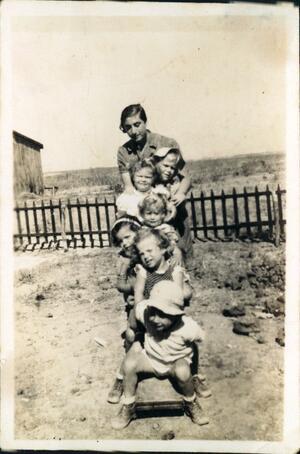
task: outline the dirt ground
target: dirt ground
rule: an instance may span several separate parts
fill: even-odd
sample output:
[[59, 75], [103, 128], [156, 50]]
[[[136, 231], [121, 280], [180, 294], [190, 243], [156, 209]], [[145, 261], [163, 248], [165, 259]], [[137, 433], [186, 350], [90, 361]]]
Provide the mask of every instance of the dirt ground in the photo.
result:
[[[120, 335], [127, 324], [121, 297], [115, 288], [116, 272], [116, 249], [86, 249], [50, 251], [18, 252], [15, 256], [15, 439], [167, 439], [254, 440], [280, 440], [282, 436], [283, 392], [283, 341], [281, 332], [284, 320], [284, 245], [276, 248], [270, 243], [218, 242], [198, 243], [194, 245], [197, 267], [192, 276], [195, 297], [187, 311], [202, 325], [206, 333], [206, 339], [200, 351], [201, 373], [205, 374], [212, 391], [211, 398], [201, 400], [202, 408], [211, 421], [208, 425], [200, 427], [192, 424], [187, 416], [160, 416], [137, 419], [122, 431], [113, 431], [109, 419], [115, 415], [119, 407], [105, 401], [124, 352]], [[173, 398], [175, 393], [169, 382], [151, 379], [141, 383], [138, 392], [139, 400]], [[250, 322], [245, 325], [251, 335], [234, 334], [233, 323], [238, 320]], [[240, 302], [239, 311], [246, 316], [223, 316], [223, 309], [235, 307]], [[94, 341], [99, 337], [103, 345]]]

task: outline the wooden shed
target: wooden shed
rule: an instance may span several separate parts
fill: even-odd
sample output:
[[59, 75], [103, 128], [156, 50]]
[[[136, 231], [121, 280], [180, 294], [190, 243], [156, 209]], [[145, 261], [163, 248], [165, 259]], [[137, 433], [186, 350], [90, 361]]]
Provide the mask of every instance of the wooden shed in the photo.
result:
[[14, 168], [14, 190], [15, 194], [22, 192], [30, 192], [38, 194], [43, 193], [44, 188], [41, 158], [41, 149], [43, 149], [43, 145], [38, 142], [15, 131], [13, 131]]

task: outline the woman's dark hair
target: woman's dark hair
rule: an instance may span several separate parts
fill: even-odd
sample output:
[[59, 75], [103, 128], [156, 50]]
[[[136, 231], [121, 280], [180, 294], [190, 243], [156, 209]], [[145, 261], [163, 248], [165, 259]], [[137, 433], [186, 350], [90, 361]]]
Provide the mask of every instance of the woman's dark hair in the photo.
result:
[[141, 227], [141, 225], [138, 219], [133, 216], [128, 216], [120, 218], [116, 221], [111, 230], [111, 239], [114, 246], [119, 246], [119, 242], [117, 238], [118, 233], [122, 227], [126, 226], [130, 227], [130, 230], [134, 232], [138, 232], [138, 231]]
[[140, 118], [146, 123], [147, 121], [147, 117], [144, 108], [139, 104], [133, 104], [124, 108], [121, 114], [120, 125], [119, 127], [122, 132], [127, 132], [124, 128], [125, 122], [127, 118], [135, 115], [139, 114]]

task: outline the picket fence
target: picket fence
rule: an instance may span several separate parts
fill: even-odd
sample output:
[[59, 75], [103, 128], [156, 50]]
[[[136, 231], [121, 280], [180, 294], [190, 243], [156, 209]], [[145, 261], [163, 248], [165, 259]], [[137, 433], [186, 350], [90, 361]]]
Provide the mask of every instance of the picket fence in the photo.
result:
[[[220, 194], [215, 194], [213, 190], [207, 195], [202, 191], [196, 196], [192, 192], [186, 203], [190, 216], [190, 227], [195, 240], [206, 241], [230, 240], [243, 239], [271, 241], [278, 245], [285, 237], [285, 227], [286, 221], [284, 217], [286, 191], [278, 186], [276, 190], [272, 192], [267, 185], [265, 190], [261, 191], [256, 187], [254, 191], [248, 192], [245, 187], [239, 194], [234, 187], [231, 193], [226, 193], [222, 190]], [[20, 248], [27, 249], [58, 247], [101, 247], [112, 246], [110, 232], [117, 215], [116, 201], [114, 196], [113, 200], [106, 200], [100, 201], [96, 198], [92, 200], [88, 199], [62, 202], [61, 200], [35, 203], [29, 204], [25, 202], [22, 206], [16, 205], [14, 210], [16, 215], [15, 220], [14, 244], [16, 249]]]

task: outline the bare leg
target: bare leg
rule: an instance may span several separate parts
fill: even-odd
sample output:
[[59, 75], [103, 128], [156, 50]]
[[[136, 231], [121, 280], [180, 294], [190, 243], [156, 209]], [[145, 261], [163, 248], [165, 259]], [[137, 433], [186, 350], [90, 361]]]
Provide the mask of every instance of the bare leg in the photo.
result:
[[194, 393], [194, 386], [192, 380], [191, 370], [190, 366], [186, 360], [180, 359], [175, 362], [171, 370], [171, 376], [175, 379], [178, 386], [183, 396], [189, 398], [193, 397]]
[[125, 399], [130, 399], [135, 396], [138, 380], [138, 374], [143, 372], [155, 375], [155, 372], [153, 368], [147, 358], [142, 352], [141, 347], [139, 343], [135, 342], [127, 354], [123, 363], [122, 367], [122, 371], [124, 375], [124, 395]]
[[202, 408], [196, 398], [193, 381], [192, 378], [190, 365], [183, 359], [176, 361], [172, 369], [171, 373], [177, 384], [180, 390], [183, 395], [184, 408], [185, 412], [191, 419], [195, 424], [202, 425], [208, 424], [209, 421], [207, 417], [203, 416]]
[[184, 282], [183, 287], [183, 294], [184, 300], [186, 304], [191, 300], [193, 292], [193, 288], [191, 286], [188, 282]]

